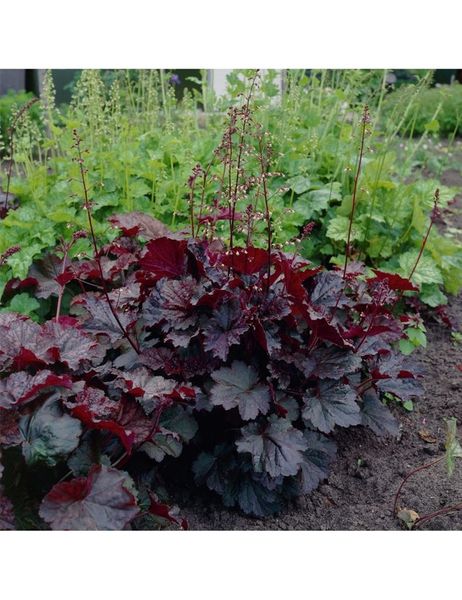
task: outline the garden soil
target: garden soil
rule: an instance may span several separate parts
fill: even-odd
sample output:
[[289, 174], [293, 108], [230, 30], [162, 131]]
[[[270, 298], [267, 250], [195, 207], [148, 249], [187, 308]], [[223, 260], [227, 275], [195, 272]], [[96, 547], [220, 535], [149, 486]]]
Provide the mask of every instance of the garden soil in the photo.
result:
[[[428, 346], [414, 354], [426, 371], [423, 380], [425, 395], [414, 403], [414, 409], [411, 413], [397, 407], [394, 411], [401, 424], [399, 439], [378, 438], [368, 429], [356, 427], [338, 431], [334, 436], [338, 449], [338, 455], [328, 479], [312, 494], [300, 498], [277, 516], [260, 519], [248, 517], [238, 511], [223, 508], [217, 496], [206, 493], [200, 496], [195, 492], [186, 492], [176, 499], [192, 530], [399, 530], [404, 526], [393, 514], [394, 496], [404, 476], [413, 469], [444, 455], [444, 444], [446, 429], [445, 419], [455, 417], [459, 425], [459, 435], [462, 435], [462, 346], [451, 339], [451, 330], [429, 316], [426, 320], [428, 335]], [[447, 476], [444, 460], [437, 465], [416, 474], [405, 484], [399, 503], [401, 507], [416, 511], [420, 516], [462, 501], [462, 461], [458, 462], [451, 478]], [[419, 529], [446, 530], [462, 530], [462, 511], [438, 517], [422, 525]], [[462, 228], [462, 196], [459, 196], [449, 215], [452, 227]], [[448, 313], [462, 325], [462, 295], [450, 301]], [[459, 172], [452, 170], [442, 174], [442, 184], [462, 186], [462, 178]]]

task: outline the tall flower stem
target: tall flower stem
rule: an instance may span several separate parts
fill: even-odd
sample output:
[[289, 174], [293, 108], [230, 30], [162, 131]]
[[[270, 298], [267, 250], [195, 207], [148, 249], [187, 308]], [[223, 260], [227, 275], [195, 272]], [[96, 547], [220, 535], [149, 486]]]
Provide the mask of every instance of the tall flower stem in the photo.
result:
[[10, 148], [8, 165], [7, 172], [7, 182], [5, 196], [4, 206], [3, 211], [5, 215], [8, 211], [8, 201], [10, 193], [10, 189], [14, 156], [15, 147], [14, 146], [14, 136], [17, 125], [22, 116], [37, 102], [39, 101], [39, 98], [33, 98], [25, 104], [23, 106], [18, 112], [14, 118], [8, 131], [9, 136], [10, 140]]
[[[250, 89], [246, 97], [245, 105], [242, 110], [243, 120], [242, 126], [240, 134], [236, 166], [235, 182], [233, 191], [229, 190], [231, 208], [230, 231], [230, 243], [231, 261], [233, 261], [234, 228], [235, 222], [235, 215], [237, 199], [237, 195], [240, 175], [242, 158], [243, 154], [246, 131], [248, 122], [250, 118], [249, 110], [250, 104], [259, 74], [259, 70], [257, 69], [251, 81]], [[229, 167], [231, 171], [231, 163]]]
[[77, 151], [80, 174], [84, 196], [84, 206], [87, 213], [88, 220], [95, 258], [98, 268], [103, 289], [103, 293], [107, 301], [108, 306], [121, 332], [135, 352], [139, 355], [140, 351], [137, 343], [132, 340], [119, 318], [110, 298], [101, 262], [100, 255], [96, 239], [91, 211], [91, 203], [89, 197], [88, 188], [85, 175], [84, 161], [82, 156], [81, 141], [75, 128], [73, 134], [75, 145]]
[[418, 256], [412, 269], [408, 277], [409, 280], [411, 280], [415, 272], [420, 261], [428, 240], [434, 221], [437, 215], [440, 192], [438, 188], [436, 188], [434, 196], [434, 205], [431, 216], [429, 225], [427, 229], [426, 233], [422, 241]]
[[352, 204], [349, 219], [349, 223], [345, 253], [345, 258], [343, 272], [343, 277], [345, 280], [349, 256], [350, 258], [350, 248], [353, 222], [356, 205], [358, 183], [361, 171], [362, 163], [364, 152], [364, 146], [367, 126], [370, 122], [369, 110], [367, 104], [363, 110], [360, 148], [356, 172], [354, 180], [354, 185], [352, 195]]

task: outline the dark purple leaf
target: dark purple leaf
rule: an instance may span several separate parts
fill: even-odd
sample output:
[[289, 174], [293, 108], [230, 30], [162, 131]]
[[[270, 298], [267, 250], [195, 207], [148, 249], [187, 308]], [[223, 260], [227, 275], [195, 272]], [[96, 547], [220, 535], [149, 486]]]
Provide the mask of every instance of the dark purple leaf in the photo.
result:
[[340, 307], [349, 304], [349, 300], [344, 293], [345, 284], [341, 274], [334, 271], [322, 271], [321, 273], [317, 274], [314, 280], [315, 284], [310, 296], [310, 300], [313, 305], [327, 308]]
[[212, 317], [208, 321], [204, 329], [204, 349], [211, 352], [217, 358], [226, 361], [231, 346], [239, 343], [241, 336], [249, 329], [249, 325], [243, 320], [241, 306], [239, 300], [230, 298], [224, 301], [218, 309], [214, 310]]
[[174, 278], [179, 277], [186, 274], [187, 262], [187, 244], [186, 240], [177, 240], [164, 237], [162, 237], [148, 242], [146, 252], [140, 260], [140, 264], [141, 268], [153, 274], [159, 279], [163, 277]]
[[362, 364], [361, 358], [350, 351], [334, 347], [322, 347], [315, 350], [311, 353], [309, 358], [313, 361], [312, 370], [305, 371], [305, 376], [315, 376], [321, 378], [339, 379], [343, 376], [354, 372], [360, 369]]
[[[116, 319], [112, 313], [105, 298], [93, 293], [87, 292], [76, 297], [72, 302], [71, 308], [72, 312], [78, 314], [82, 312], [86, 315], [83, 322], [83, 331], [107, 335], [112, 344], [122, 339], [124, 335]], [[123, 311], [118, 308], [116, 314], [124, 329], [127, 330], [136, 319], [136, 314], [131, 311]]]
[[31, 320], [21, 315], [14, 313], [0, 313], [0, 337], [1, 341], [0, 350], [0, 371], [5, 371], [14, 365], [19, 370], [31, 364], [42, 362], [44, 351], [43, 346], [40, 342], [41, 334], [41, 330], [40, 326]]
[[141, 367], [129, 372], [119, 372], [114, 385], [119, 388], [135, 397], [149, 416], [156, 408], [166, 405], [166, 400], [171, 399], [178, 386], [176, 381], [167, 379], [161, 376], [155, 376], [146, 367]]
[[46, 254], [44, 258], [35, 260], [29, 271], [28, 277], [35, 279], [37, 283], [35, 294], [39, 298], [48, 298], [53, 295], [57, 296], [62, 290], [62, 285], [58, 282], [62, 280], [62, 274], [67, 269], [70, 264], [69, 260], [65, 261], [54, 254]]
[[305, 431], [304, 436], [308, 446], [304, 453], [304, 459], [301, 465], [300, 475], [301, 493], [306, 494], [310, 493], [317, 488], [320, 482], [328, 477], [330, 465], [334, 458], [336, 453], [336, 444], [318, 432], [310, 431]]
[[376, 392], [372, 390], [369, 390], [364, 394], [361, 415], [363, 425], [370, 427], [375, 434], [381, 436], [388, 434], [395, 437], [399, 434], [399, 424], [388, 408], [381, 402]]
[[225, 410], [238, 409], [242, 419], [247, 420], [255, 419], [259, 413], [266, 414], [269, 409], [270, 395], [268, 386], [260, 382], [258, 374], [253, 367], [247, 365], [241, 361], [234, 361], [230, 367], [223, 367], [217, 371], [213, 372], [211, 376], [215, 383], [210, 392], [210, 399], [213, 405], [218, 406], [222, 406]]
[[164, 331], [168, 331], [173, 328], [183, 330], [193, 326], [197, 320], [197, 314], [194, 310], [195, 305], [204, 293], [204, 288], [202, 284], [198, 284], [193, 277], [189, 276], [178, 280], [173, 280], [163, 279], [156, 284], [156, 286], [144, 304], [143, 309], [143, 317], [147, 325], [157, 325], [163, 321], [167, 322]]
[[6, 447], [18, 445], [21, 443], [22, 437], [19, 428], [19, 420], [20, 416], [18, 411], [10, 409], [8, 410], [0, 408], [0, 445]]
[[395, 379], [389, 378], [387, 379], [380, 379], [375, 382], [376, 387], [382, 392], [390, 393], [404, 401], [423, 395], [423, 385], [417, 380], [413, 378], [401, 378]]
[[126, 213], [113, 215], [108, 220], [113, 226], [121, 229], [124, 235], [129, 236], [141, 235], [145, 238], [150, 240], [169, 235], [169, 230], [163, 223], [147, 214], [136, 211]]
[[81, 330], [78, 326], [78, 322], [74, 319], [67, 317], [63, 317], [59, 321], [51, 320], [45, 323], [42, 328], [42, 335], [41, 342], [43, 346], [47, 351], [46, 357], [48, 362], [62, 362], [70, 369], [76, 371], [84, 364], [96, 366], [102, 362], [106, 353], [106, 346], [100, 341]]
[[83, 477], [56, 484], [43, 500], [39, 512], [41, 517], [55, 530], [123, 530], [139, 512], [132, 480], [126, 472], [98, 465], [91, 469], [88, 477]]
[[165, 455], [178, 457], [182, 453], [183, 444], [190, 441], [197, 432], [197, 423], [193, 417], [181, 406], [172, 406], [163, 413], [160, 422], [160, 428], [159, 432], [143, 445], [141, 449], [146, 452], [149, 456], [158, 462], [162, 461]]
[[308, 445], [303, 436], [302, 432], [292, 426], [289, 420], [274, 418], [263, 431], [254, 422], [242, 428], [242, 437], [235, 442], [239, 453], [250, 453], [254, 469], [258, 473], [267, 473], [272, 477], [296, 475], [303, 461], [303, 452], [307, 449]]
[[305, 407], [302, 414], [304, 419], [308, 421], [315, 427], [324, 433], [328, 433], [332, 431], [336, 425], [347, 427], [360, 424], [361, 420], [360, 409], [356, 402], [357, 394], [349, 385], [343, 384], [336, 381], [320, 381], [317, 389], [309, 391], [304, 395], [303, 399]]
[[8, 409], [15, 405], [23, 404], [34, 399], [41, 393], [52, 390], [55, 387], [72, 388], [72, 379], [67, 375], [62, 375], [58, 376], [47, 370], [44, 370], [32, 375], [24, 371], [15, 372], [5, 378], [0, 380], [0, 408]]

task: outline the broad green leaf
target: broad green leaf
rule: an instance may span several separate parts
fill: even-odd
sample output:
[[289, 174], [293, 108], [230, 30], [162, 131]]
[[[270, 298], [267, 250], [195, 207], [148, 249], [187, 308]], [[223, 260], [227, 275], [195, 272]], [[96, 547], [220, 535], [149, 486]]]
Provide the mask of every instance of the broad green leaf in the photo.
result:
[[40, 303], [36, 299], [32, 297], [27, 293], [23, 292], [25, 293], [18, 294], [13, 297], [8, 306], [7, 309], [2, 309], [2, 312], [6, 310], [10, 312], [14, 312], [22, 314], [29, 316], [40, 307]]
[[[423, 254], [420, 259], [412, 278], [412, 282], [420, 285], [424, 283], [431, 284], [443, 284], [443, 279], [440, 270], [433, 259], [430, 256]], [[399, 273], [408, 278], [418, 258], [418, 250], [412, 251], [412, 250], [402, 254], [399, 258]]]
[[[349, 225], [349, 218], [340, 215], [333, 218], [329, 223], [326, 234], [328, 238], [338, 241], [347, 241]], [[357, 224], [353, 223], [351, 234], [351, 240], [363, 241], [364, 237], [364, 232]]]

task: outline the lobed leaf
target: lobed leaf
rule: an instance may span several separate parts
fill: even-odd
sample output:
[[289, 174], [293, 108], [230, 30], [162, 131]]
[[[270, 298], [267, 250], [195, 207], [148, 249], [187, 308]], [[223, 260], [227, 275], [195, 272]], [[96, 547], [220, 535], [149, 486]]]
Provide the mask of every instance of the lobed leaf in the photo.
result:
[[126, 472], [100, 465], [95, 465], [87, 476], [56, 484], [44, 498], [40, 507], [39, 515], [55, 530], [123, 530], [139, 512], [137, 501], [133, 488], [133, 482]]

